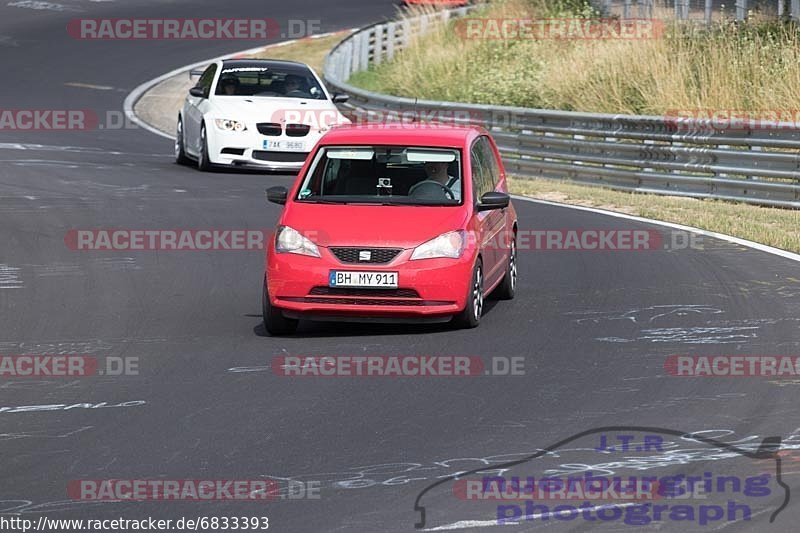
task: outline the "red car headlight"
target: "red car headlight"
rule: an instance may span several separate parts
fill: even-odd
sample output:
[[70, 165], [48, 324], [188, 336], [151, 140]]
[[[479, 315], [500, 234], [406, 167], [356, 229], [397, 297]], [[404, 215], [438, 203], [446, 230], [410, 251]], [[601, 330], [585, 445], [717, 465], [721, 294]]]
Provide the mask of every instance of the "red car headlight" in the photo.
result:
[[415, 249], [410, 259], [413, 260], [435, 258], [460, 258], [464, 250], [466, 239], [464, 230], [448, 232], [422, 244]]
[[294, 229], [288, 226], [280, 226], [276, 235], [275, 249], [277, 253], [292, 253], [301, 255], [305, 255], [313, 257], [320, 257], [319, 249], [313, 242]]

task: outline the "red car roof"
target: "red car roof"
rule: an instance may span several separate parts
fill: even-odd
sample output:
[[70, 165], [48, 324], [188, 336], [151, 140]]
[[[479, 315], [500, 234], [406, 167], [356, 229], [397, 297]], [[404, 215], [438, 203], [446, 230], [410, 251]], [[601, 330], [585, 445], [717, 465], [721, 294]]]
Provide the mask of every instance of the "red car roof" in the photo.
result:
[[387, 124], [340, 126], [334, 127], [320, 141], [320, 145], [334, 145], [355, 144], [432, 146], [439, 147], [450, 147], [455, 148], [467, 146], [476, 137], [487, 132], [478, 126], [456, 126], [401, 123], [403, 124]]

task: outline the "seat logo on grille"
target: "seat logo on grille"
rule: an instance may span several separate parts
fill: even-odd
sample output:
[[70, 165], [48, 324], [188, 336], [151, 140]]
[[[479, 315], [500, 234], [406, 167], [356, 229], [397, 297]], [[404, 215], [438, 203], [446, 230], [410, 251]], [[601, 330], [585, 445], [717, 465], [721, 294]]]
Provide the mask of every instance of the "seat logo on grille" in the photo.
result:
[[360, 251], [359, 252], [359, 261], [369, 261], [373, 258], [372, 257], [371, 251], [367, 250], [362, 250]]

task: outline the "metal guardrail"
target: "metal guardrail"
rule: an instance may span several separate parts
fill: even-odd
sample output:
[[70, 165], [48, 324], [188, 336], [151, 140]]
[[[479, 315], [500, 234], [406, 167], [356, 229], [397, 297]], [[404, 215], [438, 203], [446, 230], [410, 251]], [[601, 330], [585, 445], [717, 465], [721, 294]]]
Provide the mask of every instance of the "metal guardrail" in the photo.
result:
[[471, 8], [461, 8], [404, 20], [375, 24], [362, 29], [342, 41], [326, 56], [323, 73], [326, 83], [335, 90], [351, 94], [344, 110], [363, 117], [415, 113], [449, 114], [455, 122], [479, 123], [491, 131], [499, 146], [508, 172], [521, 177], [565, 179], [622, 190], [737, 201], [777, 207], [800, 208], [800, 131], [796, 122], [760, 124], [756, 127], [723, 130], [715, 129], [710, 121], [668, 117], [598, 114], [421, 100], [391, 96], [361, 89], [347, 83], [351, 75], [387, 60], [435, 24], [466, 15]]

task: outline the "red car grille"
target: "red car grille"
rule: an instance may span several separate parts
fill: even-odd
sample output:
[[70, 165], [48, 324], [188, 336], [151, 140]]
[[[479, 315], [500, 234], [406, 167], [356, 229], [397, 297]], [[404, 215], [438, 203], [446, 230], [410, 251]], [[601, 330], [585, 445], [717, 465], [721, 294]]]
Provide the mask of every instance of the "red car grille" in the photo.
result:
[[[376, 264], [387, 263], [394, 259], [403, 249], [387, 248], [345, 248], [333, 247], [329, 249], [336, 256], [338, 260], [344, 263], [359, 263]], [[360, 252], [369, 252], [370, 259], [364, 260], [359, 259]]]
[[311, 288], [309, 295], [314, 295], [354, 297], [382, 297], [405, 298], [418, 298], [420, 297], [417, 291], [413, 289], [370, 289], [348, 288], [334, 288], [322, 286]]
[[322, 297], [307, 297], [302, 299], [303, 302], [310, 303], [330, 304], [339, 305], [363, 305], [386, 306], [417, 306], [430, 305], [430, 303], [422, 300], [389, 299], [375, 298], [353, 298], [331, 297], [326, 298]]

